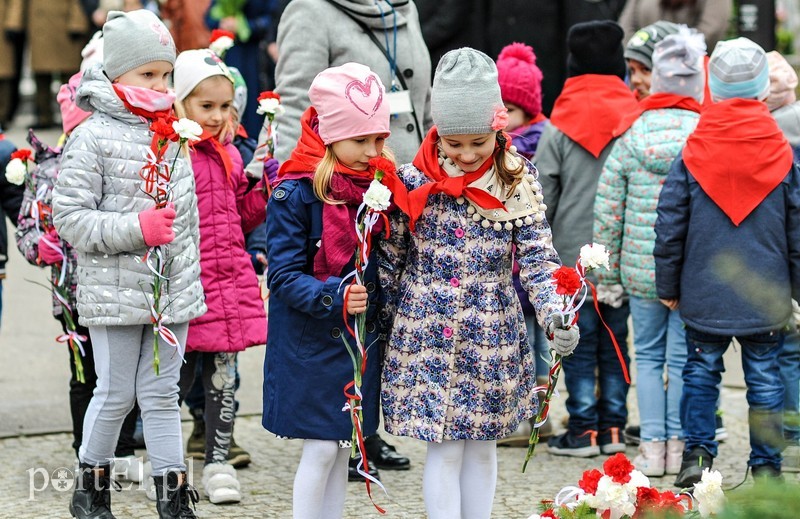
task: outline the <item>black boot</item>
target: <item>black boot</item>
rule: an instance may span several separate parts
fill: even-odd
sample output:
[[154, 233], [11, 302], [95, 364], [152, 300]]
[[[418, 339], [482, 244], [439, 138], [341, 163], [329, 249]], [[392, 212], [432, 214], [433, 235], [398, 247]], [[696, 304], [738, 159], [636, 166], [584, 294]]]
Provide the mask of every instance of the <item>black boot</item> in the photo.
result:
[[80, 463], [75, 482], [75, 488], [69, 508], [71, 515], [78, 519], [116, 519], [111, 510], [110, 488], [117, 483], [110, 478], [110, 464], [96, 467], [84, 463]]
[[153, 476], [155, 484], [157, 499], [156, 504], [160, 519], [196, 519], [194, 512], [196, 504], [199, 500], [199, 495], [196, 489], [187, 483], [185, 472], [170, 471], [163, 476]]

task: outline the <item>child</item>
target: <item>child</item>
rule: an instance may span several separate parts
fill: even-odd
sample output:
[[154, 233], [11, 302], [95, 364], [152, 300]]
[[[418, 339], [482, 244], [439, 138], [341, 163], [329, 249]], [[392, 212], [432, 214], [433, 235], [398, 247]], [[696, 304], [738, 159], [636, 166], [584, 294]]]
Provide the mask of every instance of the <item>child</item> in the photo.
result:
[[176, 113], [198, 122], [203, 130], [202, 140], [193, 146], [192, 160], [200, 218], [201, 276], [208, 312], [191, 322], [188, 330], [186, 362], [181, 371], [181, 396], [185, 397], [194, 382], [196, 361], [203, 359], [202, 375], [205, 392], [205, 462], [202, 479], [206, 495], [213, 504], [237, 502], [242, 499], [235, 469], [227, 463], [234, 422], [234, 392], [236, 353], [250, 346], [266, 344], [266, 317], [257, 279], [244, 243], [244, 235], [264, 220], [266, 199], [263, 182], [245, 195], [248, 185], [240, 155], [232, 144], [231, 109], [234, 97], [233, 78], [224, 62], [209, 49], [183, 51], [177, 58], [175, 67]]
[[[57, 177], [62, 157], [61, 149], [46, 146], [31, 132], [27, 138], [35, 153], [36, 165], [32, 173], [33, 182], [31, 188], [26, 184], [22, 208], [19, 215], [16, 239], [18, 248], [29, 263], [43, 268], [61, 264], [65, 257], [67, 270], [62, 282], [68, 292], [68, 303], [72, 310], [72, 317], [76, 323], [80, 319], [77, 310], [75, 269], [78, 261], [77, 251], [59, 238], [54, 229], [45, 235], [41, 231], [41, 224], [32, 216], [31, 209], [38, 202], [51, 206], [53, 188]], [[83, 353], [81, 357], [84, 381], [79, 381], [72, 353], [68, 349], [71, 374], [69, 394], [74, 440], [72, 444], [77, 456], [82, 442], [84, 418], [97, 382], [90, 331], [79, 324], [76, 331], [87, 339], [82, 342]], [[135, 406], [123, 422], [115, 451], [114, 472], [132, 481], [139, 482], [143, 479], [143, 467], [134, 454], [135, 442], [133, 437], [139, 408]], [[78, 125], [92, 114], [77, 107], [75, 94], [83, 75], [79, 72], [72, 76], [67, 84], [61, 86], [57, 97], [60, 107], [64, 135], [68, 137]], [[54, 291], [53, 296], [53, 315], [61, 324], [66, 334], [68, 330], [62, 307]], [[54, 268], [50, 279], [54, 285], [60, 281]]]
[[396, 316], [390, 331], [383, 371], [382, 399], [386, 431], [428, 442], [423, 484], [427, 513], [431, 519], [461, 517], [490, 517], [496, 482], [496, 442], [516, 431], [519, 424], [536, 413], [534, 358], [527, 339], [522, 311], [512, 283], [512, 250], [521, 268], [520, 278], [536, 309], [538, 320], [555, 340], [553, 346], [559, 354], [568, 355], [578, 342], [578, 328], [562, 329], [561, 305], [550, 276], [560, 263], [543, 212], [541, 190], [532, 164], [508, 148], [510, 139], [502, 130], [507, 122], [494, 62], [488, 56], [469, 47], [445, 53], [435, 71], [431, 101], [434, 124], [413, 162], [400, 168], [399, 177], [409, 190], [407, 207], [391, 216], [391, 237], [384, 243], [379, 262], [382, 286], [388, 291], [389, 313], [396, 307]]
[[[781, 376], [784, 386], [784, 406], [783, 429], [786, 446], [783, 452], [782, 472], [800, 472], [800, 335], [794, 326], [790, 330], [786, 334], [781, 355], [782, 361], [780, 365]], [[798, 84], [798, 76], [794, 69], [778, 51], [767, 52], [770, 81], [770, 92], [765, 103], [793, 149], [795, 162], [800, 161], [800, 103], [797, 102], [795, 90]]]
[[[604, 163], [612, 148], [615, 129], [624, 116], [637, 108], [636, 100], [622, 79], [625, 75], [621, 28], [612, 21], [597, 21], [577, 24], [570, 28], [567, 39], [570, 52], [567, 63], [569, 76], [551, 114], [551, 124], [546, 127], [539, 144], [536, 161], [547, 206], [546, 215], [552, 228], [554, 245], [561, 257], [574, 261], [578, 256], [580, 247], [592, 240], [593, 209], [598, 180]], [[569, 419], [567, 432], [548, 440], [549, 452], [558, 455], [586, 457], [625, 451], [622, 435], [627, 418], [626, 398], [629, 385], [625, 379], [612, 342], [601, 321], [601, 317], [610, 328], [618, 343], [624, 347], [627, 341], [629, 308], [619, 285], [603, 292], [602, 284], [598, 289], [600, 315], [589, 296], [579, 315], [581, 342], [575, 354], [563, 362], [563, 375], [569, 395], [566, 403]], [[623, 349], [622, 356], [627, 364], [627, 351]], [[595, 391], [599, 382], [599, 397]]]
[[660, 20], [639, 30], [628, 41], [623, 54], [627, 61], [630, 85], [638, 100], [643, 100], [650, 94], [653, 63], [652, 57], [656, 44], [661, 41], [668, 35], [677, 33], [681, 26], [675, 23]]
[[[154, 274], [142, 260], [149, 247], [164, 246], [171, 261], [168, 305], [164, 310], [164, 321], [180, 343], [185, 344], [189, 321], [205, 313], [199, 267], [197, 200], [190, 167], [178, 156], [172, 171], [170, 205], [158, 210], [144, 191], [140, 174], [154, 138], [151, 121], [169, 114], [175, 97], [166, 87], [175, 59], [175, 46], [166, 28], [150, 11], [140, 10], [127, 13], [111, 12], [104, 27], [104, 56], [102, 65], [96, 65], [86, 71], [77, 92], [77, 105], [93, 114], [74, 131], [65, 149], [53, 196], [54, 223], [59, 235], [78, 251], [77, 311], [82, 324], [90, 329], [98, 381], [85, 418], [77, 481], [69, 511], [77, 518], [110, 517], [110, 463], [123, 420], [138, 398], [158, 497], [157, 506], [160, 518], [195, 517], [190, 507], [197, 499], [197, 492], [187, 483], [183, 459], [177, 384], [180, 376], [181, 356], [163, 340], [159, 349], [160, 375], [155, 375], [150, 283]], [[180, 154], [178, 146], [171, 145], [164, 156], [170, 159]]]
[[[512, 136], [512, 143], [519, 154], [530, 160], [534, 158], [539, 139], [548, 120], [541, 111], [542, 103], [541, 85], [543, 77], [541, 70], [536, 66], [536, 57], [531, 47], [521, 43], [512, 43], [504, 48], [497, 59], [498, 79], [504, 104], [508, 111], [508, 125], [505, 130]], [[549, 353], [549, 345], [544, 332], [537, 322], [535, 310], [519, 280], [519, 265], [515, 260], [513, 271], [513, 280], [522, 308], [531, 349], [534, 355], [538, 386], [547, 384], [549, 367], [547, 360]], [[499, 440], [497, 445], [528, 446], [531, 424], [524, 420], [515, 433]], [[552, 434], [552, 423], [548, 420], [539, 431], [540, 438], [546, 438]]]
[[769, 93], [769, 73], [764, 49], [744, 37], [719, 43], [710, 58], [708, 82], [714, 103], [704, 108], [697, 126], [672, 166], [662, 190], [657, 210], [655, 255], [657, 295], [671, 309], [679, 308], [686, 327], [687, 361], [684, 368], [680, 415], [687, 445], [675, 486], [686, 489], [700, 480], [703, 469], [711, 466], [716, 455], [715, 412], [723, 366], [722, 356], [734, 336], [740, 345], [749, 407], [750, 456], [749, 465], [755, 478], [781, 478], [782, 418], [784, 392], [779, 367], [783, 329], [791, 319], [791, 299], [800, 297], [800, 173], [793, 163], [792, 150], [763, 101]]
[[[376, 262], [373, 253], [361, 285], [342, 285], [343, 277], [353, 270], [357, 238], [354, 232], [355, 214], [375, 173], [367, 161], [380, 155], [392, 159], [384, 143], [390, 132], [390, 114], [383, 85], [377, 75], [364, 65], [349, 63], [322, 71], [315, 77], [309, 90], [312, 106], [302, 115], [302, 135], [289, 160], [283, 163], [269, 204], [267, 217], [269, 312], [270, 329], [264, 368], [264, 401], [263, 426], [280, 437], [303, 438], [303, 452], [294, 481], [293, 510], [295, 518], [341, 517], [346, 493], [352, 424], [348, 413], [342, 412], [344, 387], [353, 379], [353, 364], [341, 336], [348, 333], [343, 320], [343, 306], [350, 316], [367, 311], [366, 324], [368, 355], [363, 381], [363, 436], [376, 433], [379, 416], [379, 362], [377, 318]], [[382, 224], [372, 230], [380, 234]]]
[[[656, 208], [660, 191], [672, 162], [697, 124], [703, 96], [704, 80], [703, 57], [706, 51], [702, 35], [690, 33], [689, 28], [668, 36], [655, 45], [653, 56], [652, 87], [650, 95], [639, 103], [641, 113], [615, 143], [600, 175], [594, 207], [594, 242], [605, 244], [609, 252], [611, 268], [597, 272], [598, 282], [605, 286], [621, 285], [628, 294], [634, 330], [637, 371], [637, 393], [641, 423], [639, 454], [633, 461], [634, 465], [647, 476], [678, 474], [684, 446], [679, 405], [682, 388], [681, 374], [687, 356], [682, 322], [678, 310], [671, 310], [658, 301], [655, 283], [655, 263], [652, 252], [655, 241]], [[668, 383], [665, 390], [664, 377], [666, 366]]]

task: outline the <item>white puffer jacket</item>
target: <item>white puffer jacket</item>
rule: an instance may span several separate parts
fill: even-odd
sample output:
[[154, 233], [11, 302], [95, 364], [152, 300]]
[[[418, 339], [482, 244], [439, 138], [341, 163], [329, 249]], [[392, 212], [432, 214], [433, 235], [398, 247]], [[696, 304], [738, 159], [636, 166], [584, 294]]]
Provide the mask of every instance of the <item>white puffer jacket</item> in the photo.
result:
[[[60, 171], [53, 194], [54, 223], [61, 237], [78, 251], [78, 275], [77, 298], [80, 323], [86, 326], [141, 325], [151, 323], [150, 306], [153, 274], [142, 260], [146, 249], [137, 213], [153, 206], [153, 202], [142, 190], [143, 182], [139, 176], [153, 135], [147, 122], [127, 111], [99, 64], [86, 71], [77, 92], [79, 107], [94, 113], [74, 130], [65, 148]], [[176, 239], [164, 248], [172, 261], [168, 294], [162, 301], [162, 308], [169, 302], [164, 315], [165, 324], [186, 322], [206, 312], [200, 279], [198, 214], [194, 180], [190, 164], [179, 156], [172, 174], [172, 198], [177, 214], [173, 224]], [[164, 155], [170, 163], [179, 149], [174, 143]]]

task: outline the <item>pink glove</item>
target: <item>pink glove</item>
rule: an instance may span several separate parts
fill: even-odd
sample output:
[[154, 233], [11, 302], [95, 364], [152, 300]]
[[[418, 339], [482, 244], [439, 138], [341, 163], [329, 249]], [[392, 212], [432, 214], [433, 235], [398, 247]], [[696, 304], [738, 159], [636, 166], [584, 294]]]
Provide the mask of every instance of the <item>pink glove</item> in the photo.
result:
[[277, 178], [279, 168], [281, 164], [274, 158], [270, 158], [264, 162], [264, 175], [262, 175], [268, 179], [269, 184], [273, 184]]
[[172, 203], [168, 203], [166, 207], [162, 209], [151, 208], [141, 212], [138, 215], [142, 233], [145, 242], [147, 246], [152, 247], [168, 244], [174, 240], [175, 236], [172, 226], [174, 220], [176, 216], [176, 212]]
[[55, 229], [53, 229], [45, 235], [39, 238], [38, 245], [38, 254], [41, 262], [47, 265], [52, 265], [61, 262], [63, 259], [63, 253], [53, 248], [50, 244], [60, 249], [61, 247], [59, 235]]

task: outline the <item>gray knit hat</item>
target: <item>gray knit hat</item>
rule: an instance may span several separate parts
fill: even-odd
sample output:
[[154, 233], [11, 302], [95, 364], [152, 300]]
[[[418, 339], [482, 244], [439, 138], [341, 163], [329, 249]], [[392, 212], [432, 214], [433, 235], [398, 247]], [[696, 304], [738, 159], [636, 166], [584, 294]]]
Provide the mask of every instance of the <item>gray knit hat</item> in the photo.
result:
[[624, 58], [638, 61], [645, 65], [647, 68], [652, 70], [653, 66], [652, 57], [656, 44], [664, 39], [668, 35], [677, 33], [681, 25], [666, 21], [660, 20], [637, 31], [629, 40], [624, 51]]
[[678, 33], [667, 36], [655, 45], [655, 49], [652, 57], [653, 63], [650, 93], [656, 93], [661, 92], [692, 97], [699, 102], [703, 101], [705, 78], [703, 59], [706, 53], [706, 47], [703, 35], [694, 29], [690, 29], [684, 26]]
[[125, 73], [147, 63], [155, 61], [165, 61], [174, 65], [176, 57], [176, 48], [173, 40], [168, 30], [158, 17], [150, 11], [142, 9], [128, 12], [110, 11], [103, 27], [103, 68], [109, 79], [113, 81]]
[[431, 97], [431, 114], [439, 135], [485, 134], [494, 131], [492, 125], [496, 110], [504, 108], [498, 78], [497, 68], [493, 60], [485, 54], [477, 50], [467, 47], [449, 51], [440, 60], [435, 72]]
[[768, 63], [765, 51], [753, 41], [743, 37], [719, 42], [712, 53], [709, 63], [709, 88], [715, 101], [737, 98], [764, 100], [770, 94], [770, 87]]

